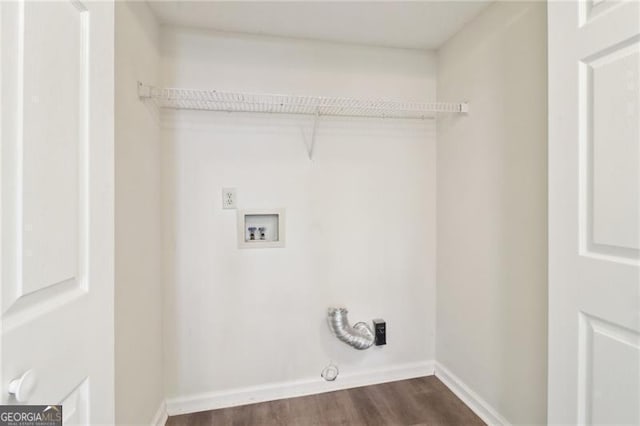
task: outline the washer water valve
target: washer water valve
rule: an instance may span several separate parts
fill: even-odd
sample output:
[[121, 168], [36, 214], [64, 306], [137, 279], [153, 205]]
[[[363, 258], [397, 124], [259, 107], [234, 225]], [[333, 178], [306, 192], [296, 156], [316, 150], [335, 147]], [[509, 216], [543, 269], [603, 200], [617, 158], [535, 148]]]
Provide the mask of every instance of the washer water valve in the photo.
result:
[[249, 240], [254, 241], [252, 240], [256, 240], [256, 227], [250, 227], [248, 228], [249, 234]]

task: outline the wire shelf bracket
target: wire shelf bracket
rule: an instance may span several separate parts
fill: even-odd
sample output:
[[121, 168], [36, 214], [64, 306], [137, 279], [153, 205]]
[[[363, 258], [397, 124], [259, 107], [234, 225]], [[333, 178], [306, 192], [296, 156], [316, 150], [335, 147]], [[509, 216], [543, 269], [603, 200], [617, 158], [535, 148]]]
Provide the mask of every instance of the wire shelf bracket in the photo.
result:
[[315, 144], [317, 128], [320, 117], [320, 113], [318, 108], [315, 115], [313, 125], [312, 132], [311, 141], [310, 145], [308, 149], [308, 154], [310, 161], [313, 157], [313, 152]]
[[231, 112], [294, 114], [308, 115], [314, 117], [311, 139], [308, 149], [309, 159], [313, 156], [318, 123], [320, 116], [413, 119], [433, 119], [440, 113], [466, 114], [470, 111], [468, 103], [427, 102], [412, 102], [380, 99], [376, 100], [339, 97], [321, 97], [275, 94], [262, 94], [209, 90], [198, 90], [178, 88], [159, 88], [138, 82], [138, 95], [141, 100], [151, 102], [159, 108]]

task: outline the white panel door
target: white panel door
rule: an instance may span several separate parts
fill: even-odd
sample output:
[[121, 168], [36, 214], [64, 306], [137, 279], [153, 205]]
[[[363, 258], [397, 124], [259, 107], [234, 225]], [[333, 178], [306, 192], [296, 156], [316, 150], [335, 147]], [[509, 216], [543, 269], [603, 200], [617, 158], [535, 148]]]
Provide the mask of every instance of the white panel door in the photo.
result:
[[[51, 2], [0, 2], [1, 148], [1, 321], [2, 403], [52, 404], [63, 403], [64, 424], [111, 424], [114, 418], [113, 349], [113, 104], [114, 4], [106, 1], [59, 0]], [[29, 371], [30, 375], [17, 396], [9, 393], [9, 382]]]
[[583, 0], [548, 3], [549, 83], [549, 361], [548, 418], [550, 424], [640, 424], [640, 5], [638, 1]]

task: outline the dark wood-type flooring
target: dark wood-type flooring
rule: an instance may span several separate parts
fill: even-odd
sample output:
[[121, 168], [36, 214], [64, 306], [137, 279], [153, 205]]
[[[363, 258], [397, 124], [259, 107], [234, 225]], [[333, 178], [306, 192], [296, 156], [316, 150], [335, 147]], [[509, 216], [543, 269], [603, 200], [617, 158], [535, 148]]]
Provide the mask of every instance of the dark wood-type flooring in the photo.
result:
[[440, 381], [434, 376], [425, 377], [351, 389], [301, 397], [182, 415], [169, 417], [168, 426], [223, 425], [301, 425], [432, 425], [485, 425], [480, 419]]

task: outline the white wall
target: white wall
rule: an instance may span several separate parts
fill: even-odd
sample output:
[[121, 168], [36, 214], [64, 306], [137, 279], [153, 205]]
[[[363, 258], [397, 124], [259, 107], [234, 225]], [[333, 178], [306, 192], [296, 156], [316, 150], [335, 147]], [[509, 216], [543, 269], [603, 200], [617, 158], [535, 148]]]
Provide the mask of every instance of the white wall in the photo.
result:
[[544, 3], [500, 2], [492, 5], [443, 46], [438, 53], [438, 99], [469, 99], [471, 111], [469, 116], [441, 120], [438, 124], [438, 180], [437, 343], [437, 360], [450, 370], [511, 423], [543, 424], [546, 420], [547, 272], [546, 183], [546, 82], [546, 9]]
[[160, 133], [157, 117], [138, 99], [136, 86], [138, 79], [150, 83], [157, 82], [159, 73], [158, 50], [159, 27], [145, 2], [116, 2], [116, 61], [115, 65], [116, 91], [115, 173], [116, 177], [115, 222], [116, 234], [115, 279], [116, 424], [150, 424], [164, 399], [162, 333], [161, 219], [160, 184]]
[[[343, 376], [434, 359], [435, 280], [435, 122], [419, 121], [321, 118], [314, 159], [308, 160], [302, 132], [310, 133], [312, 122], [309, 117], [299, 117], [183, 111], [168, 116], [163, 129], [165, 209], [168, 240], [165, 262], [168, 279], [165, 296], [167, 396], [195, 397], [199, 394], [309, 379], [320, 381], [319, 371], [333, 359]], [[420, 51], [366, 47], [166, 28], [163, 32], [162, 67], [166, 86], [317, 95], [332, 95], [426, 100], [435, 98], [435, 55]], [[221, 210], [221, 188], [237, 187], [240, 208], [287, 208], [286, 249], [238, 250], [235, 211]], [[327, 306], [344, 303], [350, 310], [352, 322], [382, 317], [388, 321], [388, 346], [364, 351], [353, 350], [330, 335], [325, 319]]]

